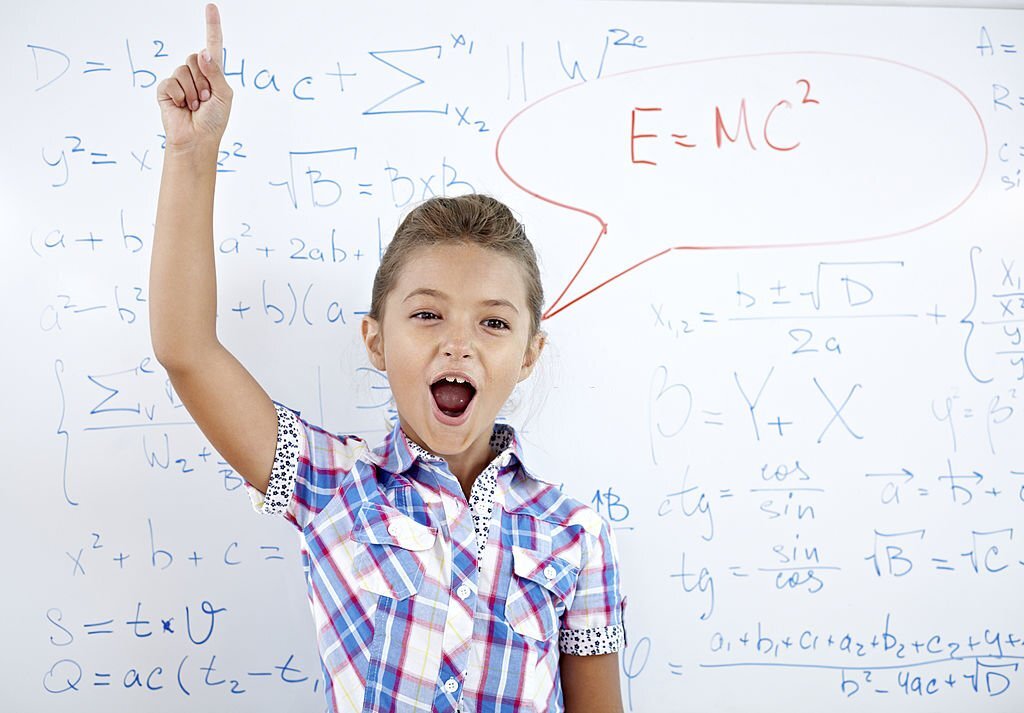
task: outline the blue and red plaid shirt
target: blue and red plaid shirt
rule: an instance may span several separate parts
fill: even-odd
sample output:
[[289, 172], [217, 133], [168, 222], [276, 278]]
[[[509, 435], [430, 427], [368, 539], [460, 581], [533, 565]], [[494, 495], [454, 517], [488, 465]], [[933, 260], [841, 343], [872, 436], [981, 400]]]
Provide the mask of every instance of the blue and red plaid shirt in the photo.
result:
[[560, 654], [600, 654], [618, 651], [626, 644], [615, 535], [607, 521], [594, 509], [568, 496], [527, 468], [514, 427], [496, 422], [490, 444], [496, 457], [474, 481], [469, 502], [444, 459], [427, 452], [408, 438], [398, 422], [380, 445], [372, 449], [357, 435], [334, 435], [302, 419], [297, 412], [274, 401], [278, 415], [278, 444], [267, 493], [245, 484], [255, 509], [266, 514], [281, 514], [299, 530], [301, 554], [318, 641], [328, 704], [331, 711], [444, 711], [472, 713], [488, 711], [563, 711], [559, 663]]

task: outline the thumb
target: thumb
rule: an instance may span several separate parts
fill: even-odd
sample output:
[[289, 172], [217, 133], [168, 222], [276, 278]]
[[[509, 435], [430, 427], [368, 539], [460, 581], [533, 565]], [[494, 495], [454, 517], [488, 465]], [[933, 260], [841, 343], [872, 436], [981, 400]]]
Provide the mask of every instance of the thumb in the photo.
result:
[[213, 94], [223, 96], [229, 87], [220, 66], [221, 57], [215, 57], [210, 54], [208, 48], [204, 48], [198, 55], [198, 59], [201, 70], [209, 81], [213, 90]]

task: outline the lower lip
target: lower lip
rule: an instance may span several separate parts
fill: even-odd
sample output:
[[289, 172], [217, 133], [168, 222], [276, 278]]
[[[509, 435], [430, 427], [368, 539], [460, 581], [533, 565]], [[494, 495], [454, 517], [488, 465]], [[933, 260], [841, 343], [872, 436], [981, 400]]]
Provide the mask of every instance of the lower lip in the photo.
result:
[[459, 426], [465, 423], [474, 408], [477, 393], [475, 393], [464, 411], [459, 416], [455, 417], [449, 416], [442, 412], [439, 408], [432, 393], [430, 397], [433, 412], [437, 420], [443, 424], [449, 426]]

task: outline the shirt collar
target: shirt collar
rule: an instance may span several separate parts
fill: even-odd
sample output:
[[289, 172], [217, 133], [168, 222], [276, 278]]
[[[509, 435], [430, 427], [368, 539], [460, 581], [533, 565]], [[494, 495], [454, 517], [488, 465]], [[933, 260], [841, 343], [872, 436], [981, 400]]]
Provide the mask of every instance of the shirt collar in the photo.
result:
[[[401, 427], [400, 421], [396, 420], [395, 425], [382, 442], [372, 450], [376, 465], [392, 474], [402, 473], [410, 468], [418, 459], [429, 462], [443, 460], [440, 456], [432, 455], [410, 439]], [[524, 462], [522, 445], [518, 435], [513, 426], [509, 424], [496, 422], [493, 428], [491, 440], [492, 451], [495, 457], [505, 452], [509, 454], [507, 464], [499, 462], [502, 467], [500, 472], [515, 472], [517, 463], [528, 477], [547, 482], [529, 470]]]

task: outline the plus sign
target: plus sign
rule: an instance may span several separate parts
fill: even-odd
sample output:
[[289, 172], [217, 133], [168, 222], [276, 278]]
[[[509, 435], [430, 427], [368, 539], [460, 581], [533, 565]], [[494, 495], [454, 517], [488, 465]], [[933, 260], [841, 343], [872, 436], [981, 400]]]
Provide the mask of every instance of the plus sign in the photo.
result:
[[340, 63], [336, 62], [337, 72], [328, 72], [326, 76], [334, 76], [338, 77], [339, 81], [340, 92], [345, 92], [344, 83], [344, 77], [351, 77], [356, 76], [356, 73], [343, 73], [340, 68]]
[[938, 324], [938, 320], [945, 317], [947, 315], [939, 313], [937, 303], [934, 307], [932, 312], [928, 312], [926, 316], [933, 317], [936, 324]]
[[782, 422], [781, 417], [777, 416], [776, 421], [772, 422], [768, 422], [768, 425], [775, 426], [777, 427], [780, 436], [784, 435], [783, 432], [782, 426], [787, 425], [792, 425], [792, 422]]

